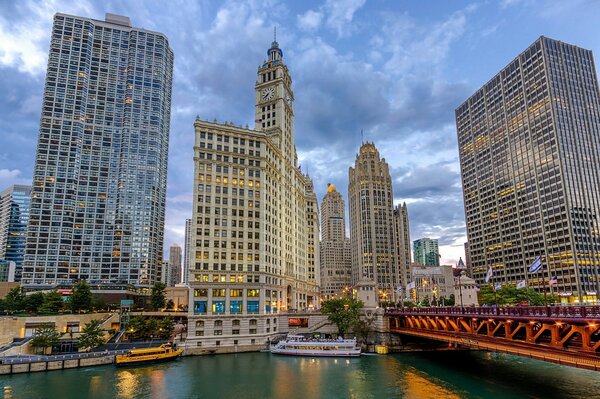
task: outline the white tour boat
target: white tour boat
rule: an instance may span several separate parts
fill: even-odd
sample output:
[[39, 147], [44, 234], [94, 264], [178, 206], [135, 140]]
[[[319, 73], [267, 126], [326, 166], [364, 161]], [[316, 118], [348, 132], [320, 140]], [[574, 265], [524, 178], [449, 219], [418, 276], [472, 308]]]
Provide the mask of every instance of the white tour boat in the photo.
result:
[[280, 341], [276, 344], [271, 344], [271, 353], [286, 355], [309, 356], [344, 357], [357, 357], [361, 355], [361, 348], [357, 344], [356, 339], [319, 339], [309, 338], [299, 335], [288, 335], [286, 339]]

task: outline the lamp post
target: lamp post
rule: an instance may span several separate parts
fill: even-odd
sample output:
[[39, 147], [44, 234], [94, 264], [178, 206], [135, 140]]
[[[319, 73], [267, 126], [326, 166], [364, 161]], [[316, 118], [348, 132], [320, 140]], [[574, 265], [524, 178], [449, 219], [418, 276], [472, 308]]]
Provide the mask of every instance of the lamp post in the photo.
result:
[[461, 312], [463, 308], [463, 298], [462, 293], [461, 276], [462, 276], [465, 274], [466, 274], [464, 270], [461, 270], [458, 277], [459, 292], [460, 302]]

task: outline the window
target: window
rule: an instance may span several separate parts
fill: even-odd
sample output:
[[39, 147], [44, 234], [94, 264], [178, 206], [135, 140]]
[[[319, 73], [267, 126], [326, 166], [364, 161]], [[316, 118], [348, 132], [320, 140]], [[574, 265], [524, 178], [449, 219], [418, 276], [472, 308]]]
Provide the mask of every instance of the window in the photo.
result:
[[226, 295], [226, 291], [225, 289], [221, 289], [213, 288], [213, 292], [212, 296], [215, 297], [225, 297]]
[[204, 321], [202, 320], [198, 320], [200, 321], [196, 321], [196, 328], [203, 328], [204, 326]]
[[[232, 330], [232, 335], [238, 335], [240, 334], [240, 330], [238, 329], [234, 330]], [[237, 340], [233, 343], [236, 344], [237, 344]]]
[[202, 342], [197, 342], [197, 346], [200, 347], [202, 346]]
[[258, 297], [259, 295], [259, 289], [248, 289], [247, 292], [247, 296], [250, 297]]
[[206, 314], [207, 312], [207, 301], [194, 301], [194, 314]]
[[208, 290], [206, 289], [194, 289], [194, 297], [204, 297], [208, 296]]
[[243, 308], [243, 302], [241, 301], [230, 301], [230, 313], [234, 314], [241, 313]]
[[[243, 295], [243, 290], [241, 289], [230, 289], [230, 297], [242, 297]], [[235, 276], [233, 275], [230, 277], [234, 278], [234, 280], [231, 282], [235, 282], [235, 280]]]
[[204, 331], [200, 330], [198, 330], [195, 332], [195, 336], [204, 336]]
[[225, 312], [225, 301], [213, 301], [212, 304], [212, 313], [215, 314], [224, 314]]
[[251, 334], [257, 334], [257, 330], [255, 329], [250, 329], [249, 332]]
[[256, 326], [257, 324], [257, 320], [255, 319], [250, 319], [249, 321], [249, 325], [252, 326]]
[[216, 320], [214, 321], [214, 325], [215, 329], [217, 327], [222, 327], [223, 323], [223, 321], [221, 320]]
[[240, 326], [240, 320], [234, 319], [232, 322], [232, 326]]

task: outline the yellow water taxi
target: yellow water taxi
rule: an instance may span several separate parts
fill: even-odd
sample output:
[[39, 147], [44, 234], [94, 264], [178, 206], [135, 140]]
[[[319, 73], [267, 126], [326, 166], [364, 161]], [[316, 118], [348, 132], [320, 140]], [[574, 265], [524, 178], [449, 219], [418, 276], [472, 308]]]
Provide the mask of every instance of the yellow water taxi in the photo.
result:
[[117, 366], [137, 365], [138, 364], [166, 361], [175, 359], [183, 353], [183, 350], [174, 348], [171, 344], [163, 344], [159, 347], [139, 349], [133, 349], [122, 355], [117, 355], [115, 361]]

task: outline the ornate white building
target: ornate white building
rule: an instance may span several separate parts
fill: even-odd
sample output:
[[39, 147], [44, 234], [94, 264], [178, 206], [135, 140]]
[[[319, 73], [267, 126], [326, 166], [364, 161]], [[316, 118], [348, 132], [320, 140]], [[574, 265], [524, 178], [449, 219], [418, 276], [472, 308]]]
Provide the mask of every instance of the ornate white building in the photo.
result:
[[256, 82], [255, 129], [195, 119], [194, 197], [191, 233], [190, 300], [187, 347], [194, 351], [245, 350], [261, 345], [284, 328], [278, 325], [278, 315], [289, 310], [301, 310], [319, 306], [318, 239], [319, 235], [318, 204], [311, 179], [300, 171], [294, 141], [294, 121], [292, 81], [276, 40], [267, 53], [269, 58], [259, 67]]

